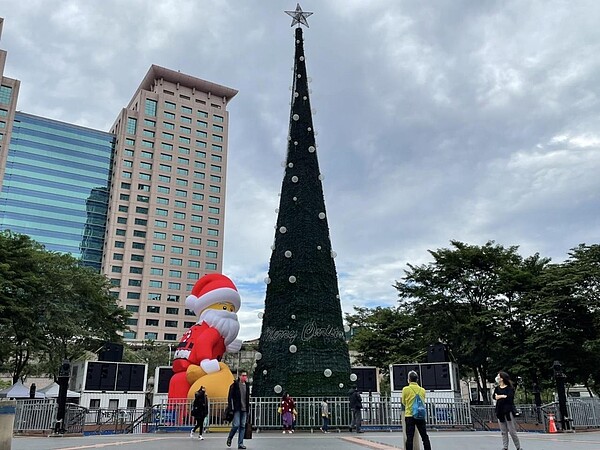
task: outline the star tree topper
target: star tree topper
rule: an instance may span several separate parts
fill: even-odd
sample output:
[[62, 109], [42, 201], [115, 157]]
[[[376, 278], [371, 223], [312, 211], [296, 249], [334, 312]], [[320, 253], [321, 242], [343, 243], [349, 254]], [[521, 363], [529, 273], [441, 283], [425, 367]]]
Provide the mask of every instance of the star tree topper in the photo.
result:
[[296, 24], [300, 25], [304, 25], [308, 28], [309, 26], [306, 18], [313, 14], [312, 12], [303, 12], [298, 2], [295, 11], [286, 11], [284, 12], [293, 18], [293, 20], [291, 25], [292, 27]]

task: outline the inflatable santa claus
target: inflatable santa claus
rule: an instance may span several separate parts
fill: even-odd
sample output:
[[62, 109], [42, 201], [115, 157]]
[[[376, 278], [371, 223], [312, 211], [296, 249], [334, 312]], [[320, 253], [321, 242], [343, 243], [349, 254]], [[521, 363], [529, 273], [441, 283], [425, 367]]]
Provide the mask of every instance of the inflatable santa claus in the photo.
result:
[[241, 341], [236, 339], [239, 331], [239, 323], [236, 314], [240, 307], [240, 296], [233, 282], [227, 277], [221, 274], [208, 274], [198, 280], [194, 286], [191, 293], [186, 299], [185, 306], [200, 318], [182, 337], [175, 353], [172, 368], [174, 373], [170, 381], [168, 399], [194, 398], [194, 394], [201, 386], [205, 386], [207, 397], [212, 398], [220, 398], [227, 397], [229, 387], [233, 381], [233, 376], [229, 368], [221, 360], [225, 352], [238, 352], [241, 347]]

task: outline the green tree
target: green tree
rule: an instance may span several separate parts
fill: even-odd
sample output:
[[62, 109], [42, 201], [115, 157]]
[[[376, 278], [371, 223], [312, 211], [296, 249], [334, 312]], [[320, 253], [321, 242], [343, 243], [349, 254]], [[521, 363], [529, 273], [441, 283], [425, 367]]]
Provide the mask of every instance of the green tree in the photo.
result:
[[26, 236], [5, 232], [0, 234], [0, 278], [0, 349], [1, 361], [4, 368], [11, 373], [14, 382], [34, 371], [55, 374], [62, 359], [76, 359], [86, 351], [96, 350], [104, 341], [118, 341], [123, 340], [118, 333], [126, 329], [125, 321], [129, 313], [117, 306], [109, 291], [110, 286], [106, 277], [80, 265], [80, 261], [69, 255], [49, 252]]
[[[492, 368], [500, 369], [493, 361], [493, 355], [507, 355], [514, 351], [514, 341], [508, 342], [508, 337], [513, 336], [511, 317], [515, 308], [514, 301], [526, 286], [520, 285], [527, 267], [517, 252], [518, 246], [506, 248], [491, 241], [482, 246], [473, 246], [457, 241], [451, 241], [451, 247], [429, 252], [435, 260], [431, 263], [418, 266], [410, 265], [401, 281], [396, 283], [401, 305], [421, 324], [424, 338], [430, 342], [442, 341], [448, 344], [454, 356], [463, 368], [474, 374], [483, 401], [490, 401], [488, 392], [482, 383], [490, 378]], [[503, 358], [503, 364], [510, 366], [513, 362]]]
[[378, 307], [374, 308], [354, 307], [355, 314], [346, 314], [346, 321], [351, 328], [352, 334], [349, 343], [349, 349], [357, 352], [357, 361], [362, 365], [379, 367], [384, 375], [389, 376], [389, 368], [390, 364], [406, 363], [415, 362], [425, 354], [425, 345], [422, 339], [420, 327], [414, 316], [405, 312], [396, 307]]

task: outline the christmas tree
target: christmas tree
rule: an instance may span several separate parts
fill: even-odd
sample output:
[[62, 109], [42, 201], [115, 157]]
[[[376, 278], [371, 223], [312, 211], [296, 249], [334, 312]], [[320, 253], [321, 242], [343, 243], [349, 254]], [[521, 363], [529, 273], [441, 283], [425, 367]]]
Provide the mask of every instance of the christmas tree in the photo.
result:
[[[275, 396], [287, 391], [293, 396], [346, 396], [350, 382], [350, 366], [347, 344], [345, 340], [335, 264], [331, 244], [315, 141], [309, 95], [302, 29], [298, 27], [295, 31], [294, 72], [287, 155], [276, 228], [268, 276], [265, 280], [267, 287], [262, 329], [253, 381], [253, 396]], [[311, 13], [303, 13], [299, 7], [293, 12], [294, 23], [308, 25], [305, 18]]]

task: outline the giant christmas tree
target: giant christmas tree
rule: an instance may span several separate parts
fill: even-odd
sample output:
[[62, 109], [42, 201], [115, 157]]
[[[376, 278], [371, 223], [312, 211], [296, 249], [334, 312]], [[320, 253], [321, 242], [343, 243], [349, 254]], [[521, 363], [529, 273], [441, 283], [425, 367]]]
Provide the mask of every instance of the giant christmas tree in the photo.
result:
[[304, 13], [298, 5], [296, 11], [288, 12], [294, 19], [292, 26], [298, 23], [295, 33], [294, 71], [287, 154], [272, 255], [270, 261], [264, 312], [257, 364], [253, 379], [253, 396], [274, 396], [287, 391], [293, 396], [335, 396], [346, 395], [350, 382], [350, 368], [348, 350], [345, 340], [334, 259], [336, 253], [332, 252], [316, 148], [309, 94], [301, 24], [308, 26], [305, 18], [311, 13]]

